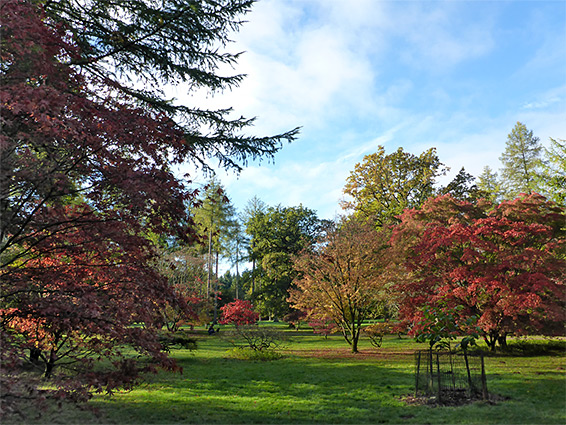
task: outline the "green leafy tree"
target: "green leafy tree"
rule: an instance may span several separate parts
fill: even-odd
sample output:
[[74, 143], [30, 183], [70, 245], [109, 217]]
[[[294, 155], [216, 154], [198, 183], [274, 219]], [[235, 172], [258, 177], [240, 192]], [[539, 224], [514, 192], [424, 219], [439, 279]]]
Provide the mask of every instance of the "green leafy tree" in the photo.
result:
[[562, 139], [554, 139], [550, 138], [550, 147], [544, 149], [544, 156], [545, 160], [542, 166], [543, 172], [540, 181], [540, 185], [544, 188], [544, 192], [547, 197], [562, 206], [566, 206], [566, 140]]
[[532, 130], [528, 130], [526, 126], [520, 122], [517, 123], [508, 136], [505, 151], [499, 159], [501, 160], [503, 167], [501, 171], [501, 179], [504, 198], [509, 199], [513, 199], [521, 193], [530, 193], [539, 190], [538, 184], [541, 164], [541, 157], [542, 147], [539, 142], [539, 138], [534, 136]]
[[254, 303], [263, 316], [274, 317], [282, 317], [290, 311], [287, 301], [288, 291], [296, 275], [292, 261], [292, 256], [313, 244], [321, 228], [321, 223], [315, 212], [302, 206], [294, 207], [279, 207], [269, 207], [264, 211], [257, 211], [255, 215], [250, 217], [247, 224], [247, 231], [250, 237], [253, 255], [256, 260], [255, 279], [255, 290], [253, 294]]
[[435, 148], [430, 149], [417, 156], [404, 151], [400, 148], [392, 154], [386, 154], [383, 146], [379, 146], [378, 151], [373, 154], [365, 156], [363, 162], [356, 165], [348, 178], [343, 192], [353, 199], [342, 203], [343, 208], [353, 211], [356, 216], [374, 220], [378, 226], [391, 221], [397, 221], [396, 217], [406, 208], [412, 208], [420, 206], [424, 201], [435, 193], [434, 185], [436, 177], [444, 175], [447, 170], [437, 157]]
[[498, 178], [497, 172], [494, 172], [489, 166], [485, 166], [481, 174], [478, 179], [477, 187], [485, 194], [485, 198], [492, 202], [498, 202], [501, 198], [501, 187]]
[[463, 166], [455, 177], [449, 184], [439, 190], [439, 194], [450, 194], [455, 198], [461, 200], [473, 202], [481, 198], [485, 198], [488, 194], [482, 190], [474, 183], [475, 177], [465, 171]]

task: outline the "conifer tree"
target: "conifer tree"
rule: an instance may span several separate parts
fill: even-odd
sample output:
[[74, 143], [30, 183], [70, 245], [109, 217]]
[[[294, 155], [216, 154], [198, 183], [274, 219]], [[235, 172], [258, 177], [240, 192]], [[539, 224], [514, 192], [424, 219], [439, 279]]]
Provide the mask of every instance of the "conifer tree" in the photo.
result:
[[208, 159], [215, 158], [222, 167], [240, 169], [250, 160], [271, 157], [281, 148], [282, 142], [294, 140], [298, 129], [273, 136], [261, 137], [241, 135], [243, 129], [253, 124], [255, 118], [231, 117], [232, 108], [228, 107], [218, 110], [203, 109], [198, 105], [182, 104], [164, 94], [163, 87], [167, 84], [189, 92], [200, 90], [213, 94], [237, 87], [244, 78], [242, 74], [226, 75], [218, 70], [235, 66], [241, 53], [227, 51], [231, 34], [243, 24], [242, 16], [250, 11], [254, 0], [134, 0], [123, 2], [104, 0], [83, 1], [51, 0], [41, 2], [50, 26], [66, 28], [78, 46], [78, 54], [66, 58], [65, 64], [79, 69], [84, 76], [101, 81], [107, 86], [109, 95], [120, 98], [124, 97], [134, 104], [159, 116], [163, 114], [170, 118], [170, 124], [183, 130], [185, 144], [182, 155], [187, 159], [209, 169]]
[[482, 172], [482, 174], [478, 177], [478, 181], [477, 185], [478, 189], [482, 191], [491, 202], [495, 202], [499, 200], [501, 196], [501, 189], [500, 184], [498, 180], [498, 176], [497, 172], [493, 171], [490, 166], [485, 166]]
[[521, 193], [530, 193], [538, 190], [537, 182], [541, 163], [540, 158], [542, 147], [539, 142], [539, 138], [534, 136], [532, 130], [528, 130], [526, 126], [520, 122], [517, 123], [508, 136], [505, 152], [499, 158], [502, 162], [503, 167], [501, 171], [501, 175], [503, 194], [505, 198], [512, 199]]
[[[133, 0], [128, 2], [59, 0], [33, 1], [3, 0], [1, 4], [0, 47], [0, 218], [0, 385], [3, 399], [23, 400], [18, 391], [36, 386], [19, 367], [26, 362], [41, 367], [52, 388], [67, 393], [74, 389], [83, 398], [89, 392], [128, 388], [139, 380], [142, 373], [161, 367], [171, 370], [178, 368], [159, 343], [163, 306], [174, 305], [188, 311], [188, 305], [172, 288], [166, 276], [154, 267], [159, 253], [149, 235], [177, 238], [188, 244], [193, 243], [198, 229], [186, 209], [197, 200], [191, 184], [175, 175], [174, 170], [188, 162], [207, 168], [211, 158], [217, 160], [221, 167], [240, 169], [249, 160], [273, 156], [286, 140], [293, 140], [297, 130], [263, 138], [243, 134], [253, 119], [231, 117], [231, 109], [209, 110], [198, 105], [182, 104], [165, 96], [164, 85], [192, 91], [198, 89], [213, 93], [236, 87], [244, 76], [226, 74], [225, 66], [234, 65], [240, 54], [226, 51], [231, 32], [240, 28], [242, 16], [250, 10], [253, 0]], [[72, 364], [72, 375], [61, 368]]]
[[544, 156], [545, 160], [542, 165], [543, 173], [540, 179], [540, 184], [544, 189], [544, 193], [547, 197], [563, 207], [566, 207], [566, 140], [562, 139], [555, 139], [551, 138], [549, 148], [544, 148]]

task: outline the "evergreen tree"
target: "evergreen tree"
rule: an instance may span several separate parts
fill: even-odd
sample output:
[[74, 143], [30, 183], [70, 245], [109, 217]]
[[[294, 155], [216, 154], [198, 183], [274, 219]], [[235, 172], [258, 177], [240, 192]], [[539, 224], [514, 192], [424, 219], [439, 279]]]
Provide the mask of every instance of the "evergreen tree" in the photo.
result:
[[213, 177], [207, 185], [199, 206], [194, 209], [194, 218], [199, 227], [202, 240], [206, 241], [207, 261], [207, 295], [210, 296], [211, 292], [215, 293], [215, 305], [215, 322], [217, 317], [217, 310], [216, 293], [218, 289], [218, 277], [219, 257], [224, 252], [223, 237], [229, 232], [233, 222], [235, 211], [221, 184]]
[[540, 183], [544, 189], [544, 193], [547, 197], [563, 207], [566, 207], [566, 140], [562, 139], [554, 139], [550, 138], [550, 147], [544, 149], [544, 160], [542, 167], [543, 172], [541, 176]]
[[246, 230], [251, 239], [252, 253], [255, 263], [252, 299], [262, 315], [270, 317], [282, 317], [289, 312], [289, 306], [287, 301], [288, 291], [296, 275], [292, 262], [292, 258], [304, 249], [312, 246], [321, 230], [321, 222], [317, 217], [315, 212], [301, 205], [297, 207], [284, 207], [280, 205], [262, 210], [256, 210], [255, 214], [248, 219]]
[[517, 122], [508, 137], [505, 151], [499, 159], [502, 161], [503, 167], [501, 171], [502, 188], [504, 197], [511, 200], [521, 193], [530, 193], [538, 190], [538, 177], [540, 170], [541, 162], [540, 158], [542, 147], [539, 142], [539, 138], [534, 136], [532, 130], [528, 130], [526, 126], [521, 122]]
[[477, 188], [484, 193], [486, 198], [493, 202], [500, 200], [501, 196], [501, 189], [497, 173], [492, 170], [489, 166], [485, 166], [482, 173], [478, 178]]
[[252, 264], [252, 269], [249, 276], [250, 280], [250, 292], [252, 296], [255, 294], [256, 285], [256, 265], [258, 258], [258, 251], [256, 248], [256, 242], [253, 237], [259, 230], [260, 221], [262, 216], [267, 211], [267, 205], [260, 199], [256, 195], [253, 198], [249, 200], [242, 215], [242, 220], [245, 225], [245, 232], [248, 236], [246, 244], [248, 252], [248, 259]]
[[486, 197], [486, 194], [474, 183], [475, 177], [465, 171], [463, 166], [455, 177], [449, 184], [439, 190], [439, 194], [450, 194], [457, 199], [472, 202], [478, 199]]
[[162, 88], [165, 84], [176, 86], [187, 91], [204, 90], [212, 94], [237, 87], [245, 75], [219, 75], [219, 67], [223, 65], [234, 66], [241, 53], [232, 53], [225, 51], [233, 31], [237, 31], [244, 21], [241, 17], [250, 11], [255, 0], [159, 0], [131, 0], [126, 2], [103, 0], [80, 2], [65, 0], [49, 0], [41, 3], [50, 25], [64, 27], [79, 48], [77, 54], [66, 58], [68, 65], [80, 69], [81, 74], [103, 83], [108, 91], [101, 90], [99, 95], [102, 99], [107, 95], [127, 98], [129, 102], [159, 116], [164, 114], [170, 118], [170, 125], [184, 132], [184, 145], [180, 155], [206, 168], [208, 158], [216, 158], [223, 167], [241, 169], [249, 159], [259, 159], [272, 156], [281, 148], [283, 140], [292, 141], [296, 136], [298, 129], [270, 137], [253, 137], [240, 135], [240, 131], [253, 123], [254, 119], [229, 117], [233, 109], [207, 110], [195, 105], [180, 104], [166, 96]]
[[243, 225], [240, 217], [235, 217], [228, 224], [227, 231], [222, 236], [222, 245], [224, 248], [225, 256], [229, 261], [231, 267], [235, 267], [236, 274], [233, 278], [234, 299], [240, 299], [240, 266], [247, 258], [246, 253], [247, 243], [247, 239], [243, 229]]

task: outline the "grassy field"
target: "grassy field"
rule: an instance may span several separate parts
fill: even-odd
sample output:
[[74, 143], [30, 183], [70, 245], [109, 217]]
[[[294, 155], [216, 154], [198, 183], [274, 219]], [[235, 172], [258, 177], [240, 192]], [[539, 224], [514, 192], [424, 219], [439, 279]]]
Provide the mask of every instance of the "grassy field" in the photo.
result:
[[541, 349], [541, 344], [515, 344], [510, 352], [485, 358], [489, 392], [500, 396], [496, 402], [479, 402], [457, 407], [437, 407], [407, 403], [402, 399], [414, 392], [414, 369], [413, 350], [425, 348], [408, 338], [386, 337], [381, 348], [374, 348], [365, 341], [361, 346], [361, 353], [352, 355], [340, 336], [325, 337], [289, 330], [290, 339], [283, 350], [284, 358], [272, 361], [246, 361], [227, 358], [230, 343], [217, 335], [200, 337], [198, 351], [178, 350], [172, 353], [184, 369], [183, 374], [163, 373], [149, 377], [144, 384], [132, 391], [119, 393], [111, 397], [98, 395], [90, 404], [97, 409], [96, 413], [71, 409], [46, 412], [28, 419], [28, 423], [99, 423], [120, 424], [221, 423], [228, 424], [251, 423], [280, 423], [299, 424], [322, 423], [476, 423], [511, 424], [566, 423], [566, 359], [564, 342], [553, 350]]

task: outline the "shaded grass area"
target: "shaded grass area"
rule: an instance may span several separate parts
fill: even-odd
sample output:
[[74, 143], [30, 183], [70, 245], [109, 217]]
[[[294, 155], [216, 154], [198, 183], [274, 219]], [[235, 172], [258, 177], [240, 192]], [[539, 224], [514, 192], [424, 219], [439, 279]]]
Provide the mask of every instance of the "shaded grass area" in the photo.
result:
[[130, 392], [119, 393], [112, 397], [98, 396], [90, 403], [100, 411], [98, 415], [77, 410], [54, 415], [51, 421], [43, 414], [42, 420], [32, 419], [29, 423], [101, 423], [124, 424], [215, 423], [239, 424], [244, 423], [284, 423], [295, 424], [318, 423], [517, 423], [566, 423], [566, 405], [565, 356], [563, 350], [538, 350], [536, 356], [527, 350], [518, 356], [514, 351], [486, 358], [489, 391], [506, 399], [495, 404], [480, 402], [458, 407], [435, 407], [424, 405], [408, 405], [402, 398], [413, 393], [414, 385], [413, 351], [424, 347], [407, 338], [386, 337], [380, 350], [362, 343], [360, 355], [352, 355], [339, 336], [322, 337], [300, 332], [289, 332], [290, 338], [282, 359], [267, 362], [238, 360], [225, 356], [231, 345], [218, 336], [200, 338], [198, 351], [179, 350], [172, 352], [184, 369], [183, 374], [162, 373], [148, 377], [147, 382]]

